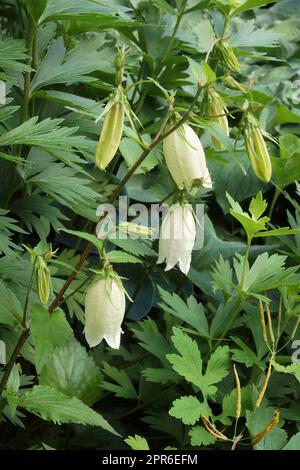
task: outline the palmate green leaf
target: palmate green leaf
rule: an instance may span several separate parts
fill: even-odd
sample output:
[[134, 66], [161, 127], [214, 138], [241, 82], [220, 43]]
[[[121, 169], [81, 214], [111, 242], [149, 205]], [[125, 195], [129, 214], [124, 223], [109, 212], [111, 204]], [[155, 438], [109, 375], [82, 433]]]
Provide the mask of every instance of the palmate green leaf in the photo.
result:
[[101, 388], [102, 378], [100, 371], [91, 357], [89, 357], [86, 350], [74, 337], [65, 344], [55, 349], [45, 365], [42, 369], [39, 379], [40, 385], [47, 385], [69, 396], [75, 396], [88, 405], [94, 404], [100, 397], [102, 392]]
[[242, 27], [240, 27], [238, 31], [230, 37], [230, 45], [237, 48], [250, 47], [273, 47], [278, 44], [279, 34], [271, 30], [259, 29], [256, 26], [256, 21], [254, 20], [244, 21]]
[[[243, 285], [243, 290], [249, 293], [257, 293], [289, 285], [295, 285], [299, 283], [299, 274], [297, 273], [298, 267], [286, 268], [284, 267], [286, 257], [278, 254], [269, 255], [268, 253], [263, 253], [257, 257], [250, 270], [246, 270], [246, 273]], [[237, 255], [234, 265], [239, 282], [240, 282], [242, 269], [243, 258]]]
[[[226, 195], [231, 205], [230, 214], [240, 222], [244, 228], [246, 232], [248, 237], [251, 238], [258, 232], [266, 230], [266, 224], [270, 219], [267, 217], [261, 217], [267, 206], [265, 200], [263, 200], [261, 192], [259, 192], [255, 198], [251, 200], [249, 211], [251, 207], [251, 218], [248, 213], [244, 212], [239, 204], [233, 200], [231, 196], [227, 192]], [[257, 217], [258, 213], [260, 215]]]
[[[89, 206], [94, 207], [97, 203], [99, 196], [90, 186], [90, 180], [84, 177], [78, 175], [77, 171], [72, 168], [66, 166], [62, 163], [58, 162], [53, 162], [53, 163], [40, 172], [32, 176], [27, 178], [27, 182], [36, 185], [40, 190], [65, 206], [70, 207], [77, 213], [77, 205], [82, 207]], [[34, 166], [32, 170], [36, 169]]]
[[115, 368], [117, 367], [112, 366], [105, 362], [103, 362], [103, 370], [106, 375], [114, 381], [116, 382], [115, 384], [110, 382], [104, 381], [102, 385], [103, 389], [105, 389], [114, 392], [116, 396], [123, 398], [135, 399], [136, 401], [138, 398], [138, 396], [134, 386], [130, 378], [127, 374], [125, 370], [120, 369]]
[[150, 449], [147, 441], [145, 438], [136, 434], [133, 436], [129, 436], [123, 441], [133, 450], [148, 450]]
[[163, 310], [167, 311], [176, 317], [179, 318], [189, 325], [196, 329], [199, 333], [206, 337], [210, 336], [209, 335], [209, 330], [208, 325], [202, 304], [198, 304], [194, 296], [190, 296], [187, 300], [187, 304], [176, 294], [172, 294], [165, 290], [159, 287], [158, 289], [160, 294], [160, 296], [163, 301], [160, 305]]
[[251, 367], [255, 364], [263, 370], [265, 369], [265, 364], [263, 361], [259, 361], [256, 354], [253, 351], [248, 345], [243, 342], [240, 338], [231, 336], [230, 339], [236, 343], [239, 347], [241, 349], [231, 349], [232, 356], [232, 360], [236, 362], [242, 363], [246, 365], [246, 367]]
[[63, 423], [74, 423], [94, 426], [98, 426], [111, 433], [118, 435], [118, 434], [101, 415], [90, 408], [75, 397], [70, 397], [50, 387], [41, 385], [37, 385], [24, 394], [19, 396], [19, 406], [39, 416], [45, 420], [51, 421], [58, 424]]
[[13, 201], [10, 207], [12, 212], [16, 214], [24, 223], [31, 234], [34, 229], [42, 241], [46, 241], [52, 227], [56, 232], [63, 227], [63, 221], [70, 220], [65, 215], [61, 213], [59, 209], [53, 205], [53, 200], [48, 196], [44, 196], [37, 194], [32, 194], [28, 195], [24, 195], [23, 197]]
[[26, 52], [26, 46], [24, 41], [22, 40], [13, 39], [8, 37], [0, 36], [0, 48], [1, 52], [0, 57], [0, 68], [10, 71], [23, 72], [30, 70], [30, 67], [24, 63], [27, 57]]
[[30, 312], [30, 328], [35, 344], [35, 363], [38, 374], [40, 372], [55, 349], [56, 347], [64, 345], [69, 340], [73, 337], [73, 332], [71, 327], [66, 319], [63, 311], [59, 309], [56, 310], [50, 314], [47, 309], [40, 305], [33, 305]]
[[14, 252], [14, 250], [20, 250], [20, 247], [14, 243], [11, 239], [13, 235], [13, 232], [22, 233], [26, 232], [16, 224], [16, 220], [10, 217], [7, 217], [8, 212], [0, 208], [0, 254], [12, 255]]
[[48, 118], [38, 123], [38, 117], [33, 117], [17, 127], [0, 136], [0, 147], [14, 146], [19, 144], [37, 147], [52, 155], [66, 163], [74, 166], [81, 171], [83, 171], [81, 167], [75, 164], [83, 162], [82, 158], [76, 154], [80, 151], [84, 153], [93, 151], [95, 144], [83, 136], [74, 135], [78, 128], [63, 127], [59, 125], [64, 121], [61, 119], [54, 119]]
[[202, 372], [203, 365], [200, 351], [196, 342], [178, 328], [173, 328], [173, 332], [172, 341], [179, 354], [167, 354], [166, 358], [171, 363], [172, 367], [177, 373], [185, 378], [187, 382], [190, 382], [200, 389], [204, 397], [214, 396], [217, 390], [216, 384], [229, 374], [229, 350], [228, 346], [218, 347], [215, 352], [211, 355], [207, 365], [205, 373]]
[[[93, 44], [87, 43], [85, 51], [81, 43], [66, 54], [66, 51], [62, 37], [61, 37], [51, 42], [45, 57], [38, 69], [31, 84], [31, 93], [33, 93], [41, 88], [51, 85], [62, 83], [89, 82], [96, 79], [90, 73], [100, 69], [105, 72], [113, 72], [111, 65], [113, 57], [111, 51], [106, 49], [98, 51]], [[85, 53], [89, 50], [88, 54]]]
[[170, 351], [170, 347], [168, 343], [163, 334], [158, 331], [158, 327], [155, 322], [151, 319], [147, 319], [137, 323], [137, 324], [131, 327], [131, 329], [138, 340], [141, 347], [160, 359], [164, 364], [168, 365], [168, 364], [165, 358], [166, 354]]
[[172, 404], [172, 408], [170, 409], [169, 414], [174, 417], [182, 420], [184, 424], [193, 425], [199, 420], [201, 416], [209, 417], [211, 414], [211, 410], [206, 402], [201, 402], [194, 396], [184, 396], [180, 398], [175, 400], [174, 400]]
[[[92, 0], [64, 0], [63, 4], [61, 0], [48, 0], [46, 9], [45, 10], [40, 18], [40, 24], [44, 22], [63, 19], [75, 19], [73, 18], [83, 19], [89, 14], [93, 17], [100, 17], [100, 19], [106, 15], [123, 14], [130, 11], [130, 9], [122, 5], [103, 0], [99, 3]], [[108, 21], [110, 19], [108, 15]]]

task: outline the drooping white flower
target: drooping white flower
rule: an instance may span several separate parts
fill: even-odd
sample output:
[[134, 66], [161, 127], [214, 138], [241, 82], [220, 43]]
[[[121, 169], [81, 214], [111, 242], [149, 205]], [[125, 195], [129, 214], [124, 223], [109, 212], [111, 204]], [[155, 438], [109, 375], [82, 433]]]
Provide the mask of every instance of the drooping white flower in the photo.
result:
[[191, 257], [196, 235], [196, 225], [191, 206], [188, 204], [174, 204], [169, 208], [168, 212], [164, 218], [161, 225], [159, 244], [159, 256], [157, 262], [158, 265], [166, 260], [166, 271], [171, 269], [178, 263], [181, 271], [186, 275], [190, 269]]
[[202, 181], [202, 185], [207, 188], [212, 188], [212, 183], [207, 166], [203, 148], [199, 138], [192, 128], [188, 124], [184, 124], [177, 129], [164, 139], [163, 144], [163, 149], [166, 162], [169, 172], [179, 188], [182, 189], [186, 186], [191, 187], [194, 180], [198, 180]]
[[85, 299], [85, 333], [86, 339], [90, 347], [97, 346], [104, 338], [109, 346], [115, 349], [120, 348], [121, 326], [125, 312], [125, 292], [120, 279], [115, 277], [111, 278], [109, 277], [96, 280], [87, 291]]

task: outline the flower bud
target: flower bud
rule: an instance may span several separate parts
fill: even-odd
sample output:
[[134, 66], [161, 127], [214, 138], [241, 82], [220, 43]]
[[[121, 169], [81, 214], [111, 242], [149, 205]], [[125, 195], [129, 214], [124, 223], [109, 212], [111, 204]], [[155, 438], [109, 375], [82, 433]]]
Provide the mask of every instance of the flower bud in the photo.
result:
[[241, 85], [237, 80], [230, 75], [225, 75], [227, 76], [223, 77], [222, 81], [226, 87], [230, 88], [231, 89], [238, 90], [244, 93], [247, 91], [245, 86]]
[[212, 183], [206, 164], [205, 154], [201, 143], [197, 135], [189, 125], [184, 124], [177, 129], [164, 139], [163, 144], [163, 148], [165, 159], [169, 172], [179, 188], [182, 189], [185, 187], [191, 188], [195, 180], [201, 180], [204, 187], [208, 188], [212, 188]]
[[48, 302], [51, 290], [51, 277], [49, 269], [45, 261], [42, 256], [37, 256], [36, 263], [36, 268], [35, 270], [36, 276], [37, 292], [41, 302], [46, 305]]
[[269, 153], [257, 120], [252, 116], [248, 116], [247, 124], [244, 133], [244, 138], [245, 146], [247, 153], [252, 165], [253, 170], [258, 178], [264, 182], [269, 182], [271, 178], [272, 174], [272, 167], [270, 158]]
[[118, 149], [122, 135], [123, 130], [124, 114], [124, 104], [121, 102], [114, 102], [113, 105], [110, 101], [107, 105], [108, 110], [105, 116], [99, 140], [96, 151], [96, 164], [100, 169], [104, 170], [108, 165], [111, 161], [115, 155]]
[[196, 236], [196, 228], [195, 219], [190, 204], [174, 204], [169, 209], [161, 224], [159, 244], [159, 256], [157, 261], [157, 265], [166, 261], [166, 266], [165, 271], [172, 269], [178, 262], [180, 270], [185, 274], [187, 274], [190, 268], [191, 256]]
[[225, 40], [221, 40], [217, 43], [216, 47], [218, 52], [221, 59], [228, 68], [234, 72], [240, 73], [240, 64], [234, 52], [233, 48], [229, 46], [228, 42]]
[[85, 328], [84, 330], [86, 339], [90, 347], [97, 346], [104, 338], [110, 347], [116, 349], [120, 348], [121, 326], [125, 313], [125, 292], [121, 280], [114, 273], [113, 277], [98, 278], [87, 291], [85, 299]]
[[[227, 137], [229, 134], [229, 127], [227, 118], [226, 114], [227, 110], [222, 98], [212, 87], [209, 91], [208, 101], [209, 101], [208, 113], [212, 121], [216, 122], [221, 128]], [[220, 149], [224, 149], [224, 145], [218, 138], [213, 136], [212, 141], [215, 146]]]

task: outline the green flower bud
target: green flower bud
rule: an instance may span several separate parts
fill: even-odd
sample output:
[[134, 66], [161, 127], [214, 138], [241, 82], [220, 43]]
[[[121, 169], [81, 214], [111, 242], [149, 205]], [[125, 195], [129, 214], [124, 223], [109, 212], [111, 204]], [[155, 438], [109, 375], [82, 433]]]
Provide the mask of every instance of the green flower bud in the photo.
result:
[[244, 93], [247, 91], [245, 87], [242, 85], [230, 75], [226, 75], [222, 80], [223, 84], [227, 87], [231, 89], [238, 90]]
[[99, 140], [96, 151], [96, 164], [100, 169], [104, 170], [108, 165], [111, 161], [115, 155], [118, 149], [121, 139], [123, 131], [124, 113], [124, 106], [123, 102], [116, 101], [112, 104], [110, 101], [107, 105], [108, 110], [105, 116]]
[[40, 300], [43, 304], [47, 304], [50, 294], [52, 288], [51, 285], [51, 277], [49, 269], [45, 261], [42, 256], [38, 256], [36, 260], [36, 268], [35, 270], [36, 274], [36, 278], [37, 290]]
[[269, 153], [260, 128], [257, 120], [251, 115], [247, 118], [247, 124], [244, 133], [244, 140], [247, 153], [252, 165], [253, 170], [257, 177], [264, 182], [269, 182], [271, 178], [272, 174], [272, 167], [270, 158]]
[[[229, 134], [229, 129], [228, 120], [226, 114], [227, 110], [224, 102], [220, 95], [212, 88], [210, 88], [208, 98], [208, 114], [212, 121], [216, 122], [221, 128], [228, 137]], [[224, 149], [224, 145], [218, 138], [213, 136], [212, 141], [215, 146], [220, 149]]]
[[217, 43], [216, 47], [218, 52], [221, 59], [229, 69], [235, 72], [239, 73], [240, 71], [240, 64], [234, 52], [233, 48], [229, 46], [228, 42], [224, 40], [222, 40]]

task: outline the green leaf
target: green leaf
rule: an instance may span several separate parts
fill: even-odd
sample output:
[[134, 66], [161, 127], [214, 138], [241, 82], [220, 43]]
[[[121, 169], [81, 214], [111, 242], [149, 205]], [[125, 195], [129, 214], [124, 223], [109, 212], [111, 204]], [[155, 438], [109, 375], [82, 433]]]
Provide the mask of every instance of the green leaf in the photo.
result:
[[176, 317], [179, 318], [194, 328], [200, 333], [204, 336], [209, 337], [209, 332], [208, 325], [202, 304], [198, 304], [194, 296], [190, 296], [188, 299], [186, 304], [177, 294], [172, 294], [165, 290], [159, 287], [158, 289], [161, 297], [164, 303], [161, 303], [160, 306], [163, 310], [167, 311]]
[[27, 57], [26, 52], [26, 48], [25, 44], [23, 40], [19, 40], [13, 39], [9, 37], [0, 36], [0, 48], [1, 52], [0, 59], [0, 68], [6, 69], [9, 71], [24, 72], [30, 70], [30, 67], [23, 63]]
[[103, 71], [109, 67], [108, 71], [112, 72], [109, 59], [112, 59], [111, 52], [107, 50], [98, 51], [97, 49], [90, 49], [88, 54], [83, 54], [83, 44], [81, 43], [66, 54], [66, 50], [64, 46], [63, 38], [61, 37], [51, 42], [46, 55], [39, 67], [31, 83], [31, 93], [47, 86], [61, 83], [88, 82], [95, 80], [94, 76], [88, 75], [92, 72], [97, 70], [101, 67]]
[[142, 375], [146, 378], [147, 381], [156, 383], [165, 384], [172, 382], [178, 382], [178, 376], [174, 371], [166, 369], [167, 368], [150, 368], [148, 367], [142, 371]]
[[[260, 217], [265, 210], [267, 206], [265, 200], [263, 200], [261, 191], [259, 192], [254, 199], [252, 199], [250, 204], [251, 210], [251, 218], [248, 213], [244, 212], [239, 204], [233, 200], [231, 196], [227, 192], [226, 195], [231, 205], [230, 214], [240, 222], [246, 231], [247, 235], [250, 239], [258, 232], [266, 230], [266, 224], [270, 219], [267, 217]], [[256, 217], [259, 213], [260, 215], [258, 218]]]
[[110, 241], [117, 246], [128, 252], [133, 255], [138, 256], [149, 256], [154, 257], [152, 256], [157, 256], [156, 252], [150, 248], [149, 243], [150, 245], [149, 241], [130, 238], [124, 239], [117, 239], [112, 238]]
[[173, 370], [200, 389], [204, 397], [214, 396], [217, 390], [216, 384], [229, 374], [229, 350], [228, 346], [218, 347], [214, 353], [210, 356], [205, 373], [203, 373], [202, 368], [203, 365], [200, 351], [196, 342], [178, 328], [173, 328], [173, 332], [172, 341], [175, 347], [180, 354], [167, 354], [166, 358], [171, 363]]
[[136, 401], [138, 398], [138, 396], [134, 386], [131, 380], [127, 374], [125, 370], [119, 369], [113, 366], [112, 366], [105, 362], [103, 362], [103, 370], [106, 375], [110, 378], [116, 382], [116, 385], [110, 382], [104, 381], [102, 387], [107, 390], [114, 392], [116, 396], [123, 398], [135, 399]]
[[251, 367], [255, 364], [263, 370], [264, 370], [264, 362], [260, 361], [258, 361], [258, 359], [256, 355], [249, 346], [243, 342], [240, 338], [230, 336], [231, 340], [235, 342], [239, 347], [241, 349], [231, 349], [232, 356], [232, 360], [246, 365], [246, 367]]
[[206, 429], [202, 426], [194, 426], [188, 433], [191, 439], [191, 445], [194, 446], [205, 446], [210, 445], [215, 443], [216, 439], [216, 438], [206, 431]]
[[[253, 411], [247, 411], [246, 414], [247, 427], [248, 427], [250, 434], [253, 437], [264, 429], [267, 424], [271, 421], [274, 415], [274, 408], [268, 407], [261, 405], [259, 408]], [[280, 422], [278, 425], [265, 435], [261, 441], [254, 446], [254, 450], [278, 450], [282, 448], [286, 443], [287, 439], [287, 434], [284, 430], [280, 429]]]
[[[141, 155], [142, 151], [141, 147], [132, 139], [125, 136], [121, 141], [119, 149], [126, 162], [128, 168], [131, 168], [136, 162]], [[146, 173], [156, 167], [161, 160], [161, 155], [158, 146], [151, 151], [143, 162], [139, 167], [135, 173], [136, 174]], [[147, 139], [143, 136], [145, 143], [151, 139]]]
[[280, 158], [272, 158], [272, 165], [274, 177], [276, 184], [282, 189], [300, 179], [300, 165], [299, 161], [300, 155], [300, 139], [296, 135], [290, 134], [285, 134], [279, 137], [280, 153]]
[[172, 404], [172, 408], [170, 409], [169, 414], [174, 417], [182, 420], [184, 424], [193, 425], [199, 420], [201, 416], [209, 417], [211, 415], [211, 411], [206, 402], [201, 403], [195, 396], [184, 396], [180, 398], [175, 400], [174, 400]]
[[140, 436], [136, 434], [133, 436], [129, 436], [123, 441], [133, 450], [150, 450], [147, 440], [141, 436]]
[[[22, 124], [5, 133], [0, 136], [0, 147], [4, 147], [18, 145], [24, 145], [36, 147], [43, 150], [49, 154], [62, 161], [66, 164], [72, 166], [83, 173], [82, 168], [77, 164], [83, 162], [82, 158], [78, 155], [78, 152], [85, 152], [89, 151], [94, 152], [95, 144], [83, 136], [74, 135], [78, 128], [61, 127], [62, 119], [52, 119], [48, 118], [38, 123], [38, 117], [33, 117]], [[37, 169], [30, 167], [26, 174], [28, 175], [37, 173]], [[34, 158], [35, 154], [30, 153], [30, 158], [27, 158], [27, 164], [32, 163], [32, 158]], [[44, 171], [51, 173], [52, 167], [50, 169], [48, 164], [44, 169]], [[45, 165], [45, 161], [39, 163]], [[40, 162], [41, 155], [39, 155]]]
[[46, 8], [40, 20], [40, 24], [46, 21], [50, 21], [64, 19], [73, 19], [77, 18], [80, 19], [84, 18], [88, 15], [101, 19], [102, 18], [109, 20], [110, 19], [109, 14], [113, 15], [127, 12], [129, 9], [119, 4], [105, 2], [99, 3], [92, 0], [64, 0], [63, 5], [60, 0], [48, 0]]
[[286, 366], [281, 365], [277, 363], [274, 360], [273, 365], [274, 369], [278, 372], [291, 374], [295, 376], [299, 383], [300, 381], [300, 363], [296, 363]]
[[35, 344], [35, 363], [37, 371], [39, 374], [56, 347], [64, 345], [67, 341], [73, 337], [73, 332], [61, 309], [57, 309], [50, 314], [47, 309], [40, 305], [33, 305], [30, 312], [30, 328]]
[[231, 12], [231, 16], [238, 15], [240, 15], [239, 14], [252, 9], [267, 5], [271, 3], [275, 3], [280, 0], [247, 0], [244, 2], [238, 7]]
[[97, 413], [79, 400], [78, 398], [68, 396], [58, 391], [47, 386], [39, 385], [35, 386], [29, 391], [19, 397], [19, 406], [39, 416], [45, 420], [52, 421], [56, 424], [67, 423], [74, 423], [94, 426], [98, 426], [111, 433], [118, 435], [118, 434], [101, 415]]
[[288, 442], [283, 448], [282, 450], [298, 450], [299, 452], [300, 446], [300, 432], [298, 432], [293, 436], [292, 436]]
[[14, 326], [21, 323], [22, 316], [23, 312], [23, 309], [21, 304], [14, 292], [9, 288], [5, 282], [1, 278], [0, 283], [0, 323], [5, 325]]
[[0, 254], [13, 255], [16, 250], [20, 250], [20, 247], [14, 243], [11, 239], [13, 236], [13, 232], [21, 233], [25, 233], [25, 231], [17, 225], [17, 221], [14, 219], [6, 216], [8, 212], [0, 208]]
[[87, 353], [85, 349], [74, 337], [64, 345], [56, 348], [41, 371], [39, 382], [42, 385], [47, 385], [69, 396], [75, 396], [88, 405], [92, 405], [100, 398], [102, 391], [101, 392], [102, 379], [100, 371], [92, 359]]
[[77, 231], [70, 230], [65, 228], [62, 228], [62, 232], [63, 231], [70, 234], [85, 240], [89, 242], [95, 246], [98, 250], [100, 253], [102, 250], [103, 245], [102, 242], [94, 235], [89, 233]]
[[140, 346], [145, 349], [152, 354], [160, 359], [163, 363], [167, 365], [167, 362], [165, 358], [166, 354], [171, 350], [163, 334], [159, 332], [157, 324], [151, 319], [147, 319], [140, 322], [131, 328], [135, 335], [139, 341]]
[[142, 260], [141, 260], [135, 256], [129, 253], [127, 253], [121, 250], [113, 250], [105, 254], [108, 260], [112, 263], [142, 263]]

